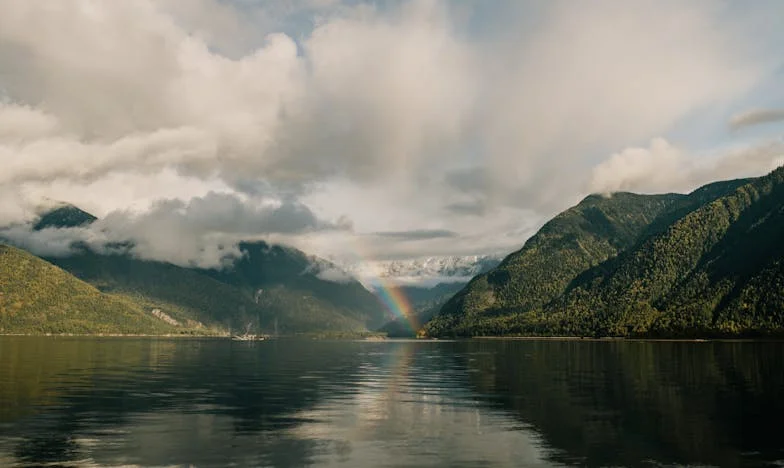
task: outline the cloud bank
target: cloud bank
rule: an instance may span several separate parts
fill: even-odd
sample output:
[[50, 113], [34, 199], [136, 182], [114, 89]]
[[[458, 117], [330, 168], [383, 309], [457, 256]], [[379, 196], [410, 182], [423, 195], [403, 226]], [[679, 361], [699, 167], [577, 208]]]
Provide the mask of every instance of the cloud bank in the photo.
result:
[[275, 235], [298, 235], [316, 231], [339, 231], [352, 229], [342, 220], [332, 222], [321, 220], [307, 207], [295, 201], [253, 203], [230, 194], [209, 193], [205, 196], [185, 201], [175, 199], [158, 201], [146, 212], [115, 211], [87, 226], [75, 228], [48, 228], [37, 231], [32, 229], [33, 222], [19, 223], [0, 228], [0, 236], [37, 254], [47, 256], [69, 256], [84, 245], [100, 253], [128, 253], [142, 259], [167, 261], [178, 265], [205, 267], [221, 266], [228, 257], [237, 257], [241, 255], [237, 245], [240, 241]]
[[[212, 262], [240, 236], [270, 236], [325, 255], [347, 254], [354, 242], [363, 242], [374, 258], [487, 252], [519, 246], [530, 229], [590, 190], [661, 189], [687, 186], [705, 176], [683, 175], [693, 166], [693, 151], [668, 141], [668, 132], [701, 114], [739, 103], [781, 66], [781, 29], [765, 20], [783, 12], [776, 1], [751, 8], [730, 2], [639, 1], [450, 3], [435, 0], [387, 2], [236, 2], [215, 0], [0, 2], [0, 216], [9, 221], [26, 216], [20, 200], [38, 195], [62, 199], [99, 211], [109, 232], [123, 230], [134, 239], [141, 255], [200, 265]], [[745, 113], [732, 120], [735, 128], [780, 119], [775, 110]], [[725, 162], [710, 175], [728, 174], [733, 163]], [[770, 165], [760, 156], [757, 170]]]
[[593, 169], [589, 188], [591, 192], [606, 193], [625, 191], [648, 193], [675, 192], [687, 192], [697, 187], [714, 181], [756, 176], [770, 171], [784, 164], [784, 140], [779, 140], [740, 149], [725, 150], [715, 155], [694, 156], [684, 149], [679, 148], [662, 138], [656, 138], [650, 142], [649, 146], [628, 148], [613, 155]]
[[734, 115], [730, 121], [730, 126], [736, 130], [746, 127], [769, 123], [784, 121], [784, 109], [753, 109]]

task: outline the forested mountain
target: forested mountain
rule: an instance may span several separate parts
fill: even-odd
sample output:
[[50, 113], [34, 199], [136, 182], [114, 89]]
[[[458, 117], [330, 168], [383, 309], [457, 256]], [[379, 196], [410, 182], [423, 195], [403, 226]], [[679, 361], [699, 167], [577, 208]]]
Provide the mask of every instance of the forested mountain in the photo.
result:
[[779, 244], [784, 234], [784, 167], [762, 178], [713, 183], [686, 195], [637, 195], [619, 192], [609, 197], [592, 195], [550, 221], [519, 250], [506, 258], [498, 268], [471, 281], [467, 287], [450, 300], [424, 329], [430, 336], [453, 335], [538, 334], [596, 336], [693, 336], [779, 333], [784, 325], [784, 248]]
[[[131, 302], [145, 305], [147, 316], [154, 308], [180, 324], [181, 329], [190, 328], [221, 330], [243, 328], [250, 322], [254, 332], [271, 332], [276, 329], [282, 333], [363, 332], [377, 328], [388, 319], [385, 311], [374, 295], [348, 276], [341, 282], [328, 281], [318, 277], [324, 268], [338, 268], [325, 261], [308, 256], [296, 249], [255, 242], [240, 244], [241, 256], [230, 260], [230, 265], [218, 271], [183, 267], [164, 262], [139, 259], [127, 253], [106, 254], [79, 243], [73, 243], [73, 255], [53, 257], [45, 259], [103, 292], [123, 297]], [[34, 229], [53, 229], [88, 225], [97, 218], [71, 205], [63, 205], [41, 215]], [[133, 245], [130, 240], [123, 250], [129, 249]]]
[[[235, 329], [251, 322], [255, 331], [272, 332], [276, 321], [280, 333], [294, 333], [334, 331], [347, 331], [358, 332], [376, 327], [384, 321], [383, 309], [374, 296], [356, 283], [360, 290], [348, 285], [321, 280], [306, 271], [306, 266], [298, 262], [306, 256], [293, 249], [285, 248], [289, 255], [255, 255], [270, 246], [258, 244], [243, 244], [243, 248], [255, 251], [238, 259], [235, 265], [222, 270], [204, 270], [182, 267], [163, 262], [142, 260], [126, 255], [103, 255], [87, 250], [71, 256], [49, 259], [54, 263], [102, 290], [138, 296], [155, 303], [173, 317], [186, 318], [210, 325]], [[272, 247], [273, 252], [281, 252], [284, 248]]]
[[[761, 178], [712, 183], [689, 194], [640, 195], [628, 193], [590, 196], [545, 224], [521, 249], [505, 258], [497, 267], [476, 277], [453, 296], [459, 285], [446, 284], [431, 288], [404, 288], [421, 323], [430, 320], [422, 332], [432, 336], [517, 335], [630, 336], [682, 337], [778, 334], [784, 332], [784, 184], [783, 167]], [[41, 259], [7, 246], [2, 246], [1, 325], [3, 332], [58, 332], [155, 333], [234, 328], [253, 322], [255, 331], [270, 332], [276, 324], [280, 333], [327, 332], [362, 332], [381, 328], [392, 335], [411, 334], [398, 322], [385, 323], [389, 318], [375, 296], [333, 264], [291, 248], [259, 242], [240, 243], [240, 254], [223, 269], [198, 269], [139, 259], [129, 254], [104, 254], [77, 243], [72, 256]], [[96, 218], [74, 206], [62, 205], [40, 217], [34, 229], [86, 226]]]
[[57, 267], [31, 254], [7, 245], [0, 244], [0, 333], [169, 333], [176, 332], [175, 327], [153, 316], [143, 302], [116, 295], [106, 294]]
[[40, 230], [48, 228], [63, 228], [76, 227], [88, 225], [97, 219], [95, 216], [69, 204], [62, 204], [52, 209], [45, 211], [39, 218], [33, 226], [33, 230]]
[[318, 308], [331, 311], [359, 324], [366, 329], [375, 329], [386, 321], [387, 316], [376, 297], [354, 279], [347, 276], [340, 281], [330, 281], [319, 278], [324, 271], [339, 268], [325, 260], [309, 256], [298, 250], [287, 246], [271, 245], [263, 241], [239, 243], [239, 249], [242, 254], [239, 258], [234, 260], [232, 266], [222, 269], [202, 270], [205, 274], [223, 283], [239, 288], [246, 295], [264, 305], [271, 295], [280, 294], [284, 290], [297, 293], [298, 297], [289, 299], [301, 302], [290, 305], [300, 308], [311, 309]]

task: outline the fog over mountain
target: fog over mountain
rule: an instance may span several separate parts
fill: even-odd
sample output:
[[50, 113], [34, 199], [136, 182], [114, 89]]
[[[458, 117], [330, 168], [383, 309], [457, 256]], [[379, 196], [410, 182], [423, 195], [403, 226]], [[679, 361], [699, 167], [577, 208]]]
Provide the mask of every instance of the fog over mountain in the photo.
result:
[[[782, 162], [781, 124], [784, 32], [779, 24], [784, 8], [780, 2], [692, 2], [640, 0], [633, 2], [496, 2], [295, 0], [284, 4], [259, 0], [176, 0], [27, 2], [0, 0], [0, 226], [14, 226], [9, 234], [53, 255], [75, 240], [106, 246], [131, 237], [139, 257], [201, 267], [219, 266], [223, 253], [236, 250], [240, 239], [282, 242], [344, 265], [395, 261], [414, 262], [421, 258], [493, 255], [514, 251], [550, 217], [594, 191], [684, 192], [713, 180], [764, 174]], [[58, 230], [29, 231], [38, 206], [45, 197], [71, 203], [101, 218], [91, 225]]]

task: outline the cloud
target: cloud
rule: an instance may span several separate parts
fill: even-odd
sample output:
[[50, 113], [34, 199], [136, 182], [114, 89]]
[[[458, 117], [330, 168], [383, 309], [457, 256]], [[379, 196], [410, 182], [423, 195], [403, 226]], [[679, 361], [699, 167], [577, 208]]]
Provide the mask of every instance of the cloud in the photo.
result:
[[459, 235], [453, 231], [441, 229], [415, 229], [417, 230], [399, 231], [394, 231], [374, 232], [373, 235], [378, 237], [387, 238], [391, 238], [406, 241], [412, 241], [438, 239], [451, 238], [457, 237]]
[[327, 281], [337, 283], [349, 283], [357, 281], [357, 279], [349, 273], [333, 264], [320, 259], [314, 258], [310, 266], [303, 271], [302, 274], [313, 274], [318, 278]]
[[345, 270], [333, 263], [319, 257], [311, 256], [309, 265], [301, 272], [302, 275], [309, 274], [315, 275], [318, 278], [326, 281], [338, 283], [348, 283], [356, 281], [358, 280]]
[[[547, 209], [562, 203], [564, 189], [580, 182], [576, 177], [582, 165], [601, 154], [659, 135], [691, 112], [718, 101], [742, 94], [752, 86], [764, 72], [764, 67], [751, 59], [752, 42], [740, 35], [745, 23], [741, 18], [733, 25], [727, 19], [728, 12], [717, 2], [603, 2], [576, 5], [568, 2], [556, 2], [541, 16], [541, 26], [521, 44], [504, 43], [515, 50], [504, 50], [491, 56], [505, 63], [493, 66], [499, 78], [487, 88], [494, 112], [489, 113], [484, 133], [491, 162], [487, 167], [494, 187], [503, 187], [514, 202]], [[525, 187], [525, 198], [517, 192], [520, 187]], [[578, 170], [564, 171], [565, 163]]]
[[121, 211], [111, 213], [94, 224], [94, 229], [106, 234], [110, 242], [131, 239], [134, 243], [133, 253], [142, 258], [165, 260], [182, 265], [194, 264], [203, 267], [220, 265], [224, 257], [229, 253], [237, 254], [237, 243], [241, 240], [258, 238], [274, 234], [292, 236], [313, 231], [342, 229], [342, 225], [321, 220], [306, 206], [294, 201], [244, 200], [233, 194], [209, 193], [205, 196], [194, 198], [187, 202], [179, 200], [168, 200], [155, 203], [150, 211], [139, 214]]
[[593, 192], [607, 193], [619, 191], [629, 191], [650, 192], [676, 190], [688, 184], [689, 170], [688, 166], [689, 160], [683, 152], [662, 138], [655, 138], [648, 147], [640, 148], [628, 148], [614, 155], [594, 168], [589, 190]]
[[738, 130], [746, 127], [775, 122], [784, 121], [784, 109], [753, 109], [734, 115], [730, 121], [730, 127], [734, 130]]
[[322, 270], [317, 273], [316, 277], [325, 281], [333, 282], [338, 283], [350, 283], [356, 281], [354, 277], [342, 270], [338, 268], [332, 268], [330, 269]]
[[[548, 173], [548, 165], [561, 163], [551, 155], [613, 145], [657, 133], [696, 107], [748, 89], [761, 69], [745, 55], [749, 49], [732, 28], [721, 35], [715, 26], [723, 13], [717, 6], [645, 1], [632, 5], [603, 2], [585, 7], [555, 3], [541, 12], [541, 25], [518, 37], [516, 27], [474, 43], [459, 32], [455, 13], [442, 2], [407, 2], [381, 10], [365, 5], [322, 10], [322, 17], [297, 43], [287, 34], [273, 32], [255, 40], [240, 8], [221, 2], [142, 1], [129, 3], [73, 1], [52, 6], [5, 0], [0, 25], [0, 62], [15, 72], [3, 76], [1, 85], [11, 102], [20, 102], [28, 115], [14, 132], [35, 132], [36, 138], [0, 140], [2, 158], [9, 161], [1, 181], [73, 179], [91, 180], [116, 170], [152, 172], [168, 166], [197, 177], [219, 176], [230, 184], [252, 176], [287, 186], [308, 185], [338, 174], [360, 181], [450, 164], [453, 153], [471, 140], [486, 157], [487, 188], [506, 192], [521, 184], [538, 184], [532, 173]], [[215, 42], [222, 38], [250, 46], [237, 56], [221, 54]], [[0, 115], [20, 112], [19, 104], [0, 107]], [[246, 16], [262, 18], [267, 10], [255, 8]]]
[[778, 140], [743, 148], [722, 151], [716, 154], [697, 157], [661, 138], [656, 138], [650, 142], [649, 146], [628, 148], [613, 155], [593, 169], [588, 191], [595, 193], [609, 193], [619, 191], [628, 191], [648, 193], [679, 192], [687, 192], [697, 187], [713, 181], [755, 176], [771, 171], [784, 163], [784, 142]]
[[[132, 210], [127, 226], [116, 216], [106, 216], [138, 238], [140, 254], [175, 261], [213, 262], [236, 236], [258, 233], [332, 252], [335, 245], [348, 252], [359, 238], [377, 255], [418, 255], [508, 247], [525, 239], [513, 239], [572, 202], [587, 185], [585, 176], [606, 153], [619, 156], [596, 171], [591, 186], [602, 190], [667, 186], [664, 173], [676, 178], [669, 185], [690, 184], [676, 169], [691, 166], [692, 151], [664, 143], [639, 151], [622, 150], [663, 135], [686, 120], [719, 106], [735, 105], [780, 65], [780, 27], [757, 19], [777, 17], [776, 3], [749, 9], [731, 3], [660, 1], [570, 3], [495, 2], [467, 5], [438, 1], [364, 2], [251, 2], [207, 0], [25, 2], [0, 0], [0, 188], [0, 217], [24, 217], [20, 199], [37, 195], [82, 202], [103, 212]], [[442, 236], [426, 230], [437, 216]], [[645, 181], [645, 168], [663, 178]]]
[[32, 223], [16, 224], [0, 230], [0, 236], [39, 255], [50, 256], [66, 256], [74, 253], [74, 243], [78, 242], [100, 252], [116, 251], [116, 245], [130, 243], [129, 253], [139, 258], [166, 261], [183, 266], [220, 267], [227, 257], [240, 255], [237, 245], [242, 240], [261, 238], [274, 234], [292, 236], [322, 230], [336, 230], [347, 229], [344, 220], [334, 223], [318, 219], [308, 207], [297, 202], [268, 200], [245, 200], [233, 194], [209, 193], [204, 196], [185, 201], [175, 199], [158, 201], [147, 211], [140, 213], [129, 211], [115, 211], [83, 228], [31, 230]]
[[48, 136], [53, 134], [57, 131], [58, 123], [56, 119], [51, 116], [40, 112], [35, 109], [28, 106], [7, 104], [0, 107], [0, 141], [4, 141], [19, 142]]
[[473, 200], [466, 202], [460, 202], [448, 204], [443, 208], [448, 212], [458, 215], [483, 216], [487, 210], [485, 203], [481, 200]]
[[[0, 140], [0, 156], [11, 162], [3, 173], [2, 182], [59, 179], [91, 180], [117, 170], [150, 172], [171, 166], [186, 174], [205, 177], [217, 174], [230, 183], [252, 175], [282, 184], [307, 184], [337, 172], [364, 179], [384, 168], [403, 168], [434, 144], [454, 137], [471, 99], [469, 53], [452, 35], [447, 17], [435, 3], [411, 3], [390, 19], [367, 7], [323, 21], [299, 47], [287, 34], [269, 33], [260, 46], [235, 59], [215, 53], [201, 37], [181, 28], [193, 22], [192, 8], [186, 8], [186, 21], [177, 21], [166, 13], [182, 11], [184, 7], [159, 9], [154, 2], [142, 1], [127, 5], [75, 1], [51, 6], [6, 2], [0, 25], [0, 61], [15, 71], [0, 83], [11, 102], [40, 103], [28, 116], [58, 129], [34, 140]], [[18, 105], [0, 107], [0, 115], [19, 112]], [[47, 35], [30, 34], [30, 28], [49, 31]], [[202, 6], [221, 10], [214, 2], [201, 2]]]
[[0, 228], [0, 240], [5, 241], [41, 256], [61, 257], [73, 255], [74, 251], [74, 242], [84, 242], [95, 238], [89, 228], [78, 228], [46, 229], [39, 231], [33, 231], [30, 225], [22, 225], [18, 224]]

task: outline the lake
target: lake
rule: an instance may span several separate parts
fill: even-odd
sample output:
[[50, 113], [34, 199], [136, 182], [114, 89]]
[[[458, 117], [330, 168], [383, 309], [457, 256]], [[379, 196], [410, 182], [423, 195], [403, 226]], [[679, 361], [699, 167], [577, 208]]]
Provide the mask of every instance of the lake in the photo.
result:
[[784, 342], [684, 342], [477, 340], [457, 341], [296, 341], [236, 342], [214, 339], [142, 339], [120, 338], [0, 337], [0, 466], [178, 466], [439, 466], [448, 467], [539, 466], [784, 465]]

